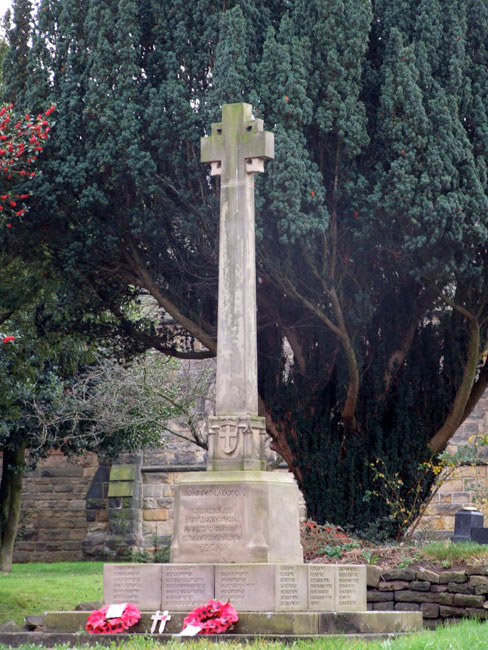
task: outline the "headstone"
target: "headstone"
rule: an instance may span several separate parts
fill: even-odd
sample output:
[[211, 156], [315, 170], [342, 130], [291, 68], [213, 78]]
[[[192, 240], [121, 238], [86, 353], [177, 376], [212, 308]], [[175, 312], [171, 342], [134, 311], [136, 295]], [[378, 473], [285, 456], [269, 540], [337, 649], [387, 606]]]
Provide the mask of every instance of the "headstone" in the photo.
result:
[[454, 534], [452, 538], [452, 542], [469, 541], [471, 538], [471, 528], [483, 527], [483, 514], [473, 507], [467, 506], [457, 511], [455, 515], [455, 527]]
[[488, 528], [480, 527], [473, 527], [471, 530], [471, 540], [479, 544], [488, 544]]

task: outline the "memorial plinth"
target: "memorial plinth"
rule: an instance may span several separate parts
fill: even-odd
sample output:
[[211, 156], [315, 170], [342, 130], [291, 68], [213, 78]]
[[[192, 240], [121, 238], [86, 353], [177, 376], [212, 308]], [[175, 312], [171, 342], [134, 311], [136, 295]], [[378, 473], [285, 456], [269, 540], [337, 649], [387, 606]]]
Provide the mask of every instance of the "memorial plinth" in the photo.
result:
[[255, 562], [260, 563], [272, 562], [303, 563], [303, 551], [300, 543], [298, 490], [293, 479], [289, 474], [258, 471], [216, 471], [205, 473], [190, 473], [184, 476], [175, 493], [175, 522], [170, 557], [172, 563], [192, 562], [211, 563]]
[[330, 611], [353, 612], [366, 610], [366, 565], [315, 565], [276, 563], [194, 564], [196, 563], [143, 565], [139, 564], [106, 564], [104, 568], [104, 599], [106, 604], [117, 602], [132, 602], [142, 610], [167, 609], [171, 611], [188, 611], [213, 598], [223, 602], [230, 601], [239, 612], [319, 612]]

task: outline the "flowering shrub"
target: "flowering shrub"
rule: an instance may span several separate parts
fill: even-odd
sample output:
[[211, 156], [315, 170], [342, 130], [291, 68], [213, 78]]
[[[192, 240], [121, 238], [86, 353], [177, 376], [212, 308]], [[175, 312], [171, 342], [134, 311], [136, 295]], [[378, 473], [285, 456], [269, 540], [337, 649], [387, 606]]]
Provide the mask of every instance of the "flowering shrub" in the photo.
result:
[[361, 543], [348, 536], [340, 526], [336, 526], [328, 523], [321, 525], [312, 520], [307, 520], [300, 526], [300, 535], [305, 559], [310, 560], [318, 556], [326, 555], [332, 557], [341, 557], [343, 553], [354, 548], [361, 548]]
[[106, 616], [109, 606], [108, 605], [98, 610], [93, 611], [88, 618], [86, 626], [86, 630], [90, 633], [99, 633], [103, 634], [123, 632], [137, 623], [141, 616], [139, 609], [135, 605], [128, 603], [125, 607], [121, 617], [107, 619]]
[[199, 634], [218, 634], [231, 629], [238, 620], [238, 616], [235, 609], [229, 602], [225, 603], [213, 600], [209, 600], [206, 604], [195, 609], [184, 618], [183, 629], [190, 625], [201, 627]]
[[[34, 177], [35, 173], [32, 168], [47, 139], [50, 128], [48, 118], [55, 109], [52, 105], [45, 113], [32, 117], [28, 114], [15, 119], [12, 114], [13, 104], [0, 108], [0, 172], [2, 176], [2, 186], [4, 190], [0, 197], [0, 211], [11, 216], [22, 216], [27, 211], [22, 201], [29, 197], [29, 193], [17, 193], [13, 190], [4, 189], [10, 186], [14, 186], [20, 181]], [[11, 227], [12, 223], [8, 223], [7, 227]]]

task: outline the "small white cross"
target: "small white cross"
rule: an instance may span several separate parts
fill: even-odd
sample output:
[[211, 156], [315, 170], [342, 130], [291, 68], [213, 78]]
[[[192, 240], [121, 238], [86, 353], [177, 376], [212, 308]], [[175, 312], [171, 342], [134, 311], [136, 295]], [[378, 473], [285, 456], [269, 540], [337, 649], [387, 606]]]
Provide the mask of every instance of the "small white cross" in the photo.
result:
[[154, 634], [158, 622], [160, 622], [159, 633], [160, 635], [164, 631], [166, 622], [172, 618], [167, 610], [161, 613], [158, 609], [153, 616], [152, 614], [151, 618], [153, 622], [150, 632], [152, 634]]

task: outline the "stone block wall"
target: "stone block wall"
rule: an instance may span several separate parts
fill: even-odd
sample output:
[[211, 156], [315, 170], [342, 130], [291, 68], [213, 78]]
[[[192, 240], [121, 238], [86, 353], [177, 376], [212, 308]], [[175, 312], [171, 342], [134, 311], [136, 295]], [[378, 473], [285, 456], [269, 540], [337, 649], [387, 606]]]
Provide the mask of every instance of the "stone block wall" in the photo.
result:
[[[418, 531], [435, 535], [439, 537], [449, 537], [454, 529], [454, 516], [459, 509], [467, 505], [475, 505], [484, 515], [488, 520], [488, 466], [484, 464], [488, 459], [488, 447], [477, 446], [480, 463], [474, 466], [465, 466], [456, 471], [452, 478], [444, 483], [432, 500], [418, 527]], [[470, 416], [457, 431], [450, 444], [448, 450], [454, 453], [462, 446], [469, 445], [477, 445], [480, 438], [488, 433], [488, 391], [482, 398]]]
[[87, 524], [85, 508], [85, 497], [98, 467], [98, 460], [95, 454], [89, 454], [69, 464], [61, 453], [54, 452], [38, 466], [35, 471], [27, 474], [24, 479], [20, 528], [20, 534], [15, 547], [14, 562], [79, 560], [83, 559], [82, 544], [87, 532]]
[[488, 619], [488, 569], [483, 565], [468, 567], [462, 571], [436, 571], [424, 569], [397, 568], [386, 571], [374, 566], [368, 566], [367, 575], [368, 588], [367, 593], [368, 610], [381, 611], [422, 611], [425, 627], [435, 628], [438, 624], [455, 622], [464, 617], [479, 619]]

